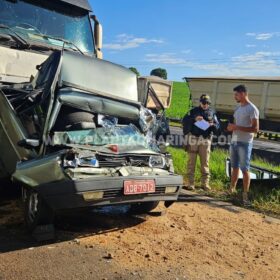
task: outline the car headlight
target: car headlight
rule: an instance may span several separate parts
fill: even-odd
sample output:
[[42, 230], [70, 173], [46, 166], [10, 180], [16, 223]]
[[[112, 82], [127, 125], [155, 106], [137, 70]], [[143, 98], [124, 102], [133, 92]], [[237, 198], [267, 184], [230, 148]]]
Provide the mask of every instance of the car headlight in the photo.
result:
[[94, 157], [92, 158], [80, 158], [78, 161], [78, 165], [82, 167], [93, 167], [98, 168], [99, 166], [99, 161]]
[[164, 168], [166, 164], [165, 158], [162, 156], [151, 156], [149, 159], [149, 166], [153, 168]]
[[66, 168], [76, 168], [78, 165], [77, 160], [75, 159], [71, 160], [64, 160], [63, 163], [63, 167]]
[[63, 167], [65, 168], [69, 168], [86, 167], [93, 167], [98, 168], [99, 166], [99, 161], [94, 157], [84, 158], [80, 158], [77, 156], [76, 156], [72, 159], [64, 159], [63, 163]]

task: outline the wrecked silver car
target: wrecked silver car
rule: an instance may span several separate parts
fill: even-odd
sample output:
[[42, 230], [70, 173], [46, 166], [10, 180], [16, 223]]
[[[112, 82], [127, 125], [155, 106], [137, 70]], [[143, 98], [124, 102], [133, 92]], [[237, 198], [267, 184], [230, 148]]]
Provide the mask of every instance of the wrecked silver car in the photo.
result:
[[[167, 206], [176, 201], [183, 181], [181, 176], [175, 175], [171, 156], [166, 151], [166, 145], [163, 141], [168, 129], [163, 106], [151, 86], [147, 85], [145, 92], [141, 91], [135, 74], [123, 67], [100, 59], [98, 47], [90, 53], [86, 53], [86, 49], [61, 39], [49, 37], [38, 33], [38, 27], [19, 24], [14, 27], [0, 26], [1, 35], [0, 42], [0, 54], [5, 53], [6, 62], [2, 62], [0, 89], [0, 178], [10, 177], [22, 186], [25, 209], [25, 221], [31, 231], [39, 225], [52, 223], [56, 212], [63, 210], [121, 204], [131, 204], [131, 211], [141, 213], [149, 212], [156, 207], [159, 201], [165, 201]], [[46, 5], [46, 1], [21, 1], [13, 2], [1, 0], [1, 5], [27, 5], [42, 3], [38, 12]], [[30, 64], [35, 63], [34, 74], [28, 81], [24, 69], [24, 59], [16, 60], [21, 56], [30, 61], [25, 70], [30, 72]], [[153, 100], [155, 107], [152, 111], [146, 108], [148, 98]], [[30, 37], [17, 37], [20, 28]], [[75, 1], [62, 1], [58, 0], [54, 3], [70, 3]], [[85, 7], [79, 7], [83, 13], [88, 13]], [[8, 59], [14, 57], [12, 64]], [[35, 56], [41, 58], [36, 61]], [[44, 63], [37, 63], [41, 59]]]
[[[165, 144], [156, 141], [156, 134], [162, 126], [161, 119], [138, 102], [137, 80], [134, 74], [121, 66], [75, 53], [56, 51], [38, 69], [38, 74], [31, 83], [3, 86], [0, 91], [1, 145], [1, 167], [2, 175], [12, 175], [13, 179], [22, 184], [24, 191], [26, 223], [31, 227], [41, 223], [50, 223], [54, 212], [58, 210], [117, 204], [132, 204], [132, 208], [146, 212], [151, 210], [156, 206], [158, 201], [176, 201], [183, 178], [174, 174], [173, 163], [169, 154], [163, 151]], [[153, 94], [151, 88], [147, 94]]]

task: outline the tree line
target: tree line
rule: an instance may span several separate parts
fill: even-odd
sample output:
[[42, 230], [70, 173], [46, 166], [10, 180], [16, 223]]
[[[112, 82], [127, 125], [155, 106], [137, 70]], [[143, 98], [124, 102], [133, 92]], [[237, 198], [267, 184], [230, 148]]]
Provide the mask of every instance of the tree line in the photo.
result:
[[[156, 76], [161, 78], [167, 80], [168, 76], [166, 69], [160, 68], [157, 68], [153, 69], [150, 73], [151, 76]], [[141, 76], [139, 71], [134, 67], [132, 67], [128, 68], [138, 76], [138, 77]]]

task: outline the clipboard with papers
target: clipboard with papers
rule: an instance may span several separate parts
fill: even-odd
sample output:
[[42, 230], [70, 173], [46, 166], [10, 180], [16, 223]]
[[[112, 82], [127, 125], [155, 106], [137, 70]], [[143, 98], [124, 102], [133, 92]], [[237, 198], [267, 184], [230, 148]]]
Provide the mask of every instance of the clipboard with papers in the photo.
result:
[[193, 124], [204, 131], [206, 131], [210, 126], [210, 125], [207, 121], [203, 120], [199, 121], [197, 121]]

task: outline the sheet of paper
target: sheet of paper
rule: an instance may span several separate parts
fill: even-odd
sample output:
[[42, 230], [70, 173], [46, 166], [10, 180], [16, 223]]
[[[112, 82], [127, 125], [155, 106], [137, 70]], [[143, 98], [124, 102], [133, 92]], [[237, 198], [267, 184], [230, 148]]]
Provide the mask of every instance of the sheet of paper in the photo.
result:
[[205, 131], [210, 127], [210, 125], [207, 121], [203, 120], [199, 121], [198, 121], [194, 123], [197, 127]]

